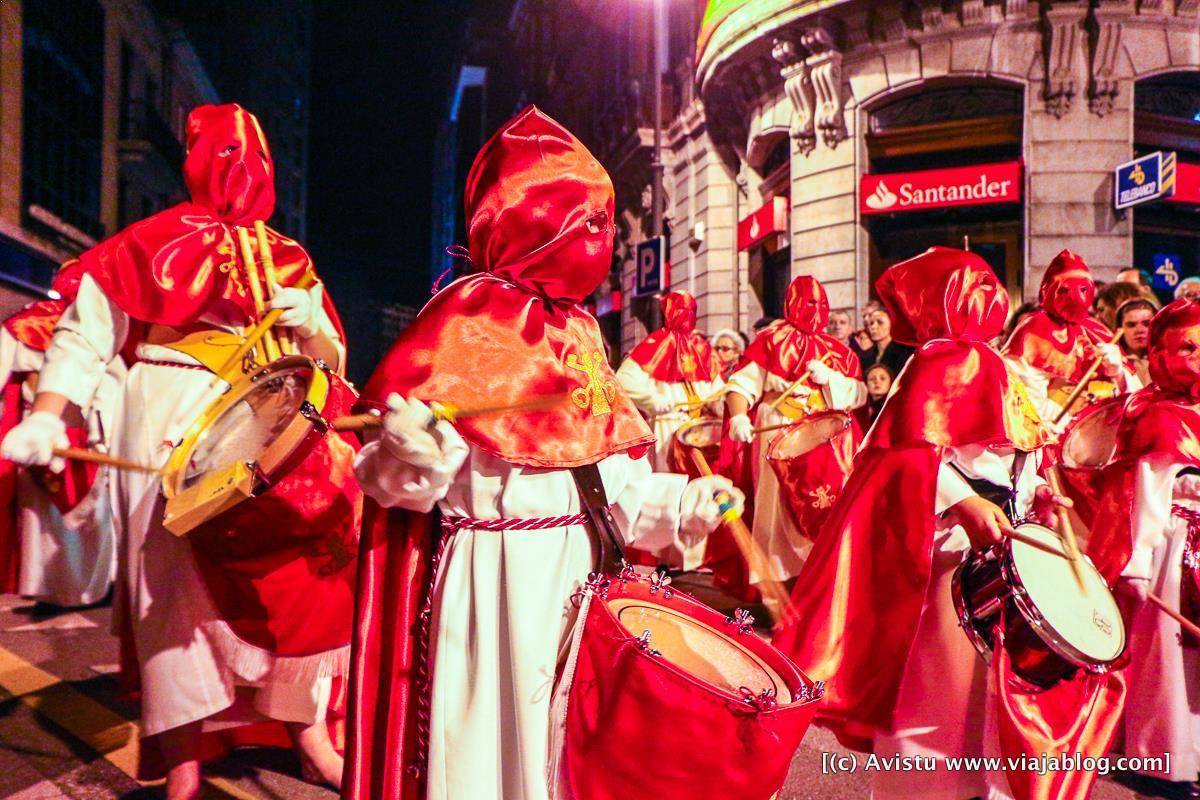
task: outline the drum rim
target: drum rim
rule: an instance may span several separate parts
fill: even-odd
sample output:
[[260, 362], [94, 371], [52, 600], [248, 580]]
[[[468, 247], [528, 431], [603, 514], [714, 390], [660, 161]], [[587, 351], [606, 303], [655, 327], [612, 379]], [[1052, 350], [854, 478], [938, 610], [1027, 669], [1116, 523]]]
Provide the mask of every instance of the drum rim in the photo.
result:
[[694, 418], [689, 418], [680, 425], [675, 431], [673, 435], [674, 440], [682, 446], [698, 449], [704, 446], [691, 444], [683, 439], [684, 435], [693, 428], [708, 424], [712, 424], [723, 425], [723, 419], [719, 417], [698, 417]]
[[[685, 620], [695, 624], [700, 621], [656, 599], [645, 599], [626, 595], [613, 598], [607, 598], [602, 601], [617, 623], [636, 640], [638, 636], [621, 620], [619, 611], [632, 606], [649, 606], [659, 608], [676, 618]], [[781, 687], [788, 692], [789, 700], [785, 702], [781, 700], [778, 705], [788, 706], [793, 704], [794, 689], [788, 683], [784, 675], [747, 647], [741, 646], [737, 639], [720, 630], [706, 624], [703, 629], [733, 644], [754, 663], [768, 675], [777, 676]], [[720, 689], [720, 687], [705, 681], [672, 661], [662, 659], [665, 663], [670, 665], [693, 680], [711, 688]], [[628, 604], [614, 613], [611, 603], [628, 600]], [[728, 692], [731, 696], [741, 700], [742, 696]], [[653, 639], [649, 643], [653, 649]]]
[[[206, 407], [188, 426], [168, 458], [161, 481], [162, 495], [169, 501], [186, 491], [183, 482], [186, 467], [204, 431], [230, 408], [247, 396], [260, 381], [274, 373], [292, 369], [310, 368], [313, 377], [301, 407], [307, 404], [319, 410], [325, 405], [332, 387], [327, 365], [302, 354], [282, 357], [238, 378], [215, 400]], [[303, 443], [315, 426], [314, 422], [299, 411], [277, 438], [268, 444], [253, 464], [268, 476], [290, 457]]]
[[[818, 447], [833, 441], [833, 439], [849, 430], [853, 422], [851, 414], [844, 410], [838, 409], [825, 409], [805, 416], [791, 423], [787, 427], [782, 429], [770, 441], [765, 456], [768, 461], [784, 461], [788, 459], [801, 457], [810, 454]], [[840, 415], [843, 419], [843, 426], [827, 439], [810, 449], [802, 453], [786, 456], [777, 456], [774, 451], [778, 443], [783, 441], [784, 437], [794, 432], [802, 426], [815, 423], [827, 418], [831, 418]]]
[[[609, 606], [610, 601], [626, 596], [630, 589], [635, 586], [647, 596], [631, 598], [643, 602], [654, 602], [664, 606], [675, 598], [683, 598], [690, 604], [715, 617], [720, 614], [684, 592], [672, 590], [672, 597], [663, 599], [650, 592], [649, 582], [639, 578], [620, 582], [614, 577], [612, 586], [620, 588], [600, 596], [593, 590], [593, 603], [597, 600], [611, 623], [626, 636], [629, 642], [636, 642], [638, 637], [630, 632]], [[785, 670], [776, 669], [793, 698], [788, 702], [779, 702], [776, 709], [789, 711], [802, 708], [820, 701], [823, 696], [823, 685], [809, 677], [781, 651], [752, 633], [747, 633], [759, 644], [775, 651], [783, 659]], [[640, 652], [644, 656], [650, 658], [658, 665], [696, 686], [739, 704], [745, 704], [744, 696], [702, 680], [667, 659]], [[712, 631], [733, 641], [738, 641], [715, 626], [709, 626]], [[789, 675], [794, 676], [795, 686], [789, 685]]]
[[993, 648], [974, 624], [974, 616], [971, 609], [968, 605], [963, 587], [963, 574], [968, 567], [978, 557], [972, 552], [955, 570], [952, 576], [951, 585], [951, 594], [959, 624], [964, 633], [986, 664], [990, 664], [993, 654]]
[[1081, 464], [1067, 459], [1067, 444], [1078, 429], [1077, 424], [1098, 416], [1102, 416], [1114, 408], [1123, 408], [1127, 397], [1119, 395], [1114, 397], [1106, 398], [1092, 403], [1072, 418], [1072, 424], [1063, 436], [1057, 449], [1064, 466], [1070, 469], [1080, 471], [1095, 471], [1101, 469], [1111, 461], [1117, 447], [1116, 436], [1102, 464]]
[[[1013, 555], [1012, 539], [1007, 539], [1001, 548], [1000, 559], [1001, 571], [1010, 590], [1010, 595], [1018, 611], [1042, 641], [1059, 656], [1078, 667], [1096, 673], [1108, 672], [1114, 663], [1120, 659], [1128, 645], [1128, 636], [1123, 619], [1118, 609], [1116, 621], [1120, 631], [1120, 646], [1112, 659], [1101, 659], [1088, 655], [1069, 642], [1048, 622], [1026, 590], [1019, 574]], [[1081, 554], [1090, 568], [1099, 574], [1091, 560], [1086, 554]], [[1032, 524], [1045, 527], [1036, 523], [1022, 523], [1026, 525]]]

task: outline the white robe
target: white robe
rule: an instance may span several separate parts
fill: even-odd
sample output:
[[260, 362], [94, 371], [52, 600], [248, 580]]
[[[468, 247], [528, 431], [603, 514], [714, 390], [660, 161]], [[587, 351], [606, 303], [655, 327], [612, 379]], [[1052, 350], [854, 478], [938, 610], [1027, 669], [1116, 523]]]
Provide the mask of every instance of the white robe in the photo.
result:
[[[146, 737], [215, 715], [233, 706], [236, 686], [257, 686], [255, 710], [273, 719], [310, 724], [324, 717], [331, 682], [328, 676], [292, 683], [272, 680], [241, 662], [232, 632], [217, 613], [205, 587], [186, 538], [176, 537], [162, 526], [164, 506], [158, 476], [125, 470], [114, 473], [111, 495], [121, 549], [118, 568], [125, 590], [119, 593], [117, 612], [130, 615], [143, 684], [141, 734]], [[129, 371], [112, 435], [112, 451], [115, 456], [153, 465], [163, 465], [185, 430], [206, 406], [212, 374], [205, 370], [138, 362]], [[86, 406], [95, 392], [105, 363], [119, 352], [130, 329], [130, 318], [108, 299], [90, 276], [84, 276], [76, 299], [61, 318], [39, 379], [39, 390], [61, 393], [77, 405]], [[168, 348], [142, 343], [137, 348], [138, 359], [195, 365], [193, 358]], [[240, 333], [242, 328], [225, 320], [207, 317], [199, 320], [216, 328]], [[336, 342], [338, 338], [329, 320], [322, 315], [322, 331]]]
[[[1063, 407], [1050, 397], [1050, 388], [1051, 378], [1049, 374], [1031, 366], [1022, 359], [1005, 356], [1005, 361], [1010, 373], [1020, 380], [1026, 390], [1028, 396], [1042, 420], [1053, 421], [1061, 411]], [[1128, 394], [1141, 389], [1143, 385], [1136, 372], [1124, 366], [1121, 371], [1125, 386], [1123, 392], [1118, 385], [1118, 394]], [[1066, 424], [1073, 418], [1074, 414], [1066, 414], [1061, 424]], [[1098, 375], [1093, 380], [1108, 380], [1102, 375]]]
[[[783, 581], [798, 575], [812, 546], [812, 541], [796, 526], [781, 494], [778, 480], [767, 459], [769, 444], [780, 432], [757, 434], [752, 444], [753, 473], [755, 486], [752, 535], [765, 555], [774, 580]], [[743, 396], [752, 409], [764, 393], [786, 391], [791, 382], [751, 361], [731, 375], [726, 385], [728, 391]], [[859, 380], [840, 375], [822, 390], [826, 404], [831, 409], [849, 410], [863, 405], [867, 398], [865, 384]], [[753, 422], [756, 428], [788, 422], [788, 417], [764, 404], [759, 405]], [[751, 569], [750, 583], [759, 583], [763, 578]]]
[[[1130, 662], [1124, 719], [1126, 755], [1160, 760], [1164, 753], [1170, 753], [1170, 771], [1150, 773], [1169, 781], [1195, 781], [1200, 770], [1200, 654], [1194, 646], [1183, 647], [1181, 625], [1148, 601], [1135, 610], [1129, 629], [1128, 651]], [[1150, 589], [1175, 609], [1180, 607], [1183, 550], [1187, 537], [1187, 521], [1171, 513], [1171, 505], [1177, 504], [1192, 510], [1200, 510], [1200, 475], [1177, 476], [1181, 466], [1158, 459], [1138, 463], [1132, 514], [1134, 551], [1122, 575], [1150, 579]]]
[[[448, 541], [435, 578], [431, 642], [433, 663], [427, 800], [548, 800], [551, 739], [550, 707], [560, 655], [569, 641], [576, 614], [569, 600], [593, 568], [592, 541], [584, 525], [541, 530], [496, 532], [462, 529]], [[484, 518], [550, 517], [577, 513], [582, 509], [570, 471], [520, 467], [471, 447], [464, 465], [452, 474], [444, 468], [419, 469], [396, 460], [377, 441], [363, 447], [355, 467], [364, 491], [383, 505], [428, 511], [436, 504], [445, 515]], [[688, 480], [683, 475], [652, 473], [648, 461], [619, 454], [604, 459], [598, 465], [615, 518], [629, 542], [653, 551], [670, 545], [679, 527], [679, 501]]]
[[[904, 666], [891, 730], [877, 730], [873, 750], [880, 757], [933, 756], [941, 768], [935, 771], [874, 771], [871, 796], [876, 800], [957, 800], [978, 796], [997, 800], [1011, 797], [1004, 771], [997, 772], [952, 772], [944, 769], [944, 757], [999, 757], [995, 694], [988, 668], [960, 627], [951, 594], [951, 578], [971, 547], [964, 528], [948, 523], [939, 515], [974, 492], [950, 464], [955, 464], [972, 478], [981, 478], [1002, 486], [1012, 486], [1013, 451], [974, 447], [946, 448], [938, 475], [935, 511], [937, 515], [931, 577], [913, 645]], [[1018, 481], [1017, 509], [1028, 510], [1041, 479], [1036, 476], [1036, 457], [1028, 457]]]
[[[116, 566], [116, 544], [108, 493], [108, 471], [101, 467], [87, 495], [64, 515], [54, 504], [49, 493], [23, 469], [17, 475], [17, 521], [21, 544], [18, 592], [22, 596], [64, 607], [88, 605], [103, 600], [113, 582]], [[119, 392], [125, 376], [124, 364], [119, 357], [111, 360], [106, 367], [92, 403], [83, 409], [96, 449], [105, 450], [107, 433], [111, 431]], [[12, 373], [37, 373], [43, 364], [43, 353], [23, 345], [5, 328], [0, 327], [0, 385], [5, 384]], [[33, 393], [28, 383], [22, 385], [22, 396], [27, 407], [33, 403]]]
[[[690, 401], [683, 383], [662, 381], [650, 377], [639, 364], [627, 357], [616, 372], [618, 383], [635, 405], [651, 422], [656, 438], [653, 467], [655, 472], [674, 472], [669, 456], [675, 435], [679, 428], [694, 418], [683, 410], [655, 416], [654, 406], [665, 403], [676, 404]], [[705, 553], [705, 544], [702, 540], [697, 545], [681, 549], [674, 544], [656, 553], [663, 563], [686, 570], [694, 570], [701, 566]], [[724, 386], [724, 379], [718, 374], [712, 381], [696, 381], [692, 387], [701, 400], [716, 396]], [[723, 401], [718, 398], [704, 408], [704, 417], [719, 418], [723, 412]]]

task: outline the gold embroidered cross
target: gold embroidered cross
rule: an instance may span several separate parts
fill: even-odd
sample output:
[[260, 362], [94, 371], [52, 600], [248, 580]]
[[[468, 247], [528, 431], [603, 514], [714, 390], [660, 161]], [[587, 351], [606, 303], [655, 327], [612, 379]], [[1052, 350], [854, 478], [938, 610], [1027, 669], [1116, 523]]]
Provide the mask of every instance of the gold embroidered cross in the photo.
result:
[[808, 494], [813, 498], [812, 507], [818, 509], [827, 509], [832, 506], [836, 496], [830, 485], [826, 484], [821, 486]]
[[611, 402], [615, 396], [616, 386], [612, 380], [606, 380], [602, 377], [601, 368], [605, 363], [604, 353], [594, 350], [590, 355], [568, 354], [566, 363], [568, 367], [583, 372], [586, 377], [586, 384], [573, 390], [571, 394], [572, 401], [581, 409], [591, 408], [592, 416], [599, 416], [611, 413]]

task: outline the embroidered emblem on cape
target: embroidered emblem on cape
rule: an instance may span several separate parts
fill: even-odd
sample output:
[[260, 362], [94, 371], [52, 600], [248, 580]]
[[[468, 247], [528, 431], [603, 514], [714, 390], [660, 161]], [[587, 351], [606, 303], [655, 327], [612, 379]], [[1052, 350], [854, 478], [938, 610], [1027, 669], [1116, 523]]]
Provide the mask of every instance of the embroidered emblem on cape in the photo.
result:
[[832, 489], [831, 485], [826, 484], [819, 487], [808, 494], [812, 499], [812, 507], [818, 509], [827, 509], [831, 507], [837, 495]]
[[612, 413], [612, 402], [615, 398], [617, 389], [615, 381], [606, 378], [602, 371], [606, 363], [604, 354], [598, 350], [581, 356], [575, 353], [568, 354], [566, 364], [570, 368], [584, 373], [586, 380], [584, 385], [571, 391], [571, 399], [578, 408], [586, 410], [590, 407], [592, 416], [600, 416]]

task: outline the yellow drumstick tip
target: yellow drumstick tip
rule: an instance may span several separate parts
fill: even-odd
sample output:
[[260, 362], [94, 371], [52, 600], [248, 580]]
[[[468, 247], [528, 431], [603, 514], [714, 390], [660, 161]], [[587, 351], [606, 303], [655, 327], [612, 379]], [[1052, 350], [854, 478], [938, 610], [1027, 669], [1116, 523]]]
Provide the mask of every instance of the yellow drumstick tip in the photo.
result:
[[436, 420], [440, 421], [444, 421], [455, 424], [459, 410], [457, 407], [449, 403], [436, 402], [430, 403], [430, 408]]

